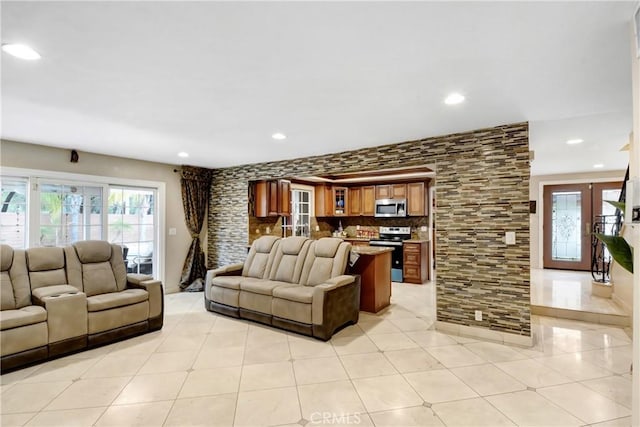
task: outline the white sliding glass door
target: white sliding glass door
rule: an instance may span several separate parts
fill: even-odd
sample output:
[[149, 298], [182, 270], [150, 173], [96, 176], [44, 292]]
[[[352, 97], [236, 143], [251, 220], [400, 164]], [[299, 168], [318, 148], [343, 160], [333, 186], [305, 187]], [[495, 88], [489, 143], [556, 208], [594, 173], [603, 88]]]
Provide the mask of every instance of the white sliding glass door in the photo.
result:
[[108, 241], [121, 245], [126, 253], [127, 272], [146, 274], [153, 274], [156, 263], [157, 252], [156, 237], [156, 190], [147, 188], [111, 186], [109, 190], [108, 205]]
[[37, 232], [31, 239], [36, 239], [35, 246], [63, 246], [77, 241], [94, 239], [98, 240], [103, 238], [103, 201], [104, 187], [99, 185], [86, 185], [79, 183], [65, 183], [41, 181], [37, 186], [37, 191], [39, 214]]

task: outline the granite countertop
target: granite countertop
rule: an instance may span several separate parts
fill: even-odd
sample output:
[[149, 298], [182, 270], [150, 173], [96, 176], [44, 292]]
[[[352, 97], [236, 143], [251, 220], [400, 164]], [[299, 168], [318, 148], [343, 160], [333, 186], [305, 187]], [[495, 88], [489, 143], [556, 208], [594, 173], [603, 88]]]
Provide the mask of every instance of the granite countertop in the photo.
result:
[[373, 256], [381, 254], [388, 252], [392, 252], [394, 249], [390, 247], [363, 246], [356, 246], [351, 248], [351, 252], [355, 254], [362, 255], [368, 255]]
[[410, 239], [408, 240], [404, 240], [404, 242], [409, 243], [426, 243], [430, 241], [427, 239]]
[[369, 238], [355, 237], [344, 237], [346, 238], [342, 238], [346, 241], [364, 241], [368, 242], [372, 239]]

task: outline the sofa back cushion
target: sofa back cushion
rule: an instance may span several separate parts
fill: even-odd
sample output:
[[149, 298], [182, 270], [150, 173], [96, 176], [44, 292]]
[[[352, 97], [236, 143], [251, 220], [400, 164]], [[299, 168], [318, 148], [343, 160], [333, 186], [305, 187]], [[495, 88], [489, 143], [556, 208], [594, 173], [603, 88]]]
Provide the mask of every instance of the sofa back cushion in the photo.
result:
[[1, 310], [18, 309], [31, 304], [31, 296], [25, 254], [24, 250], [13, 250], [10, 246], [2, 244], [0, 247], [1, 268], [0, 279], [1, 292], [0, 299]]
[[291, 236], [281, 240], [278, 246], [275, 250], [275, 254], [269, 278], [271, 280], [292, 283], [298, 283], [301, 275], [302, 269], [307, 252], [311, 242], [308, 238], [300, 236]]
[[311, 244], [304, 262], [300, 282], [302, 285], [313, 286], [323, 283], [328, 279], [334, 277], [344, 274], [349, 256], [351, 245], [338, 238], [321, 238]]
[[275, 254], [275, 250], [278, 244], [281, 239], [276, 236], [262, 236], [254, 241], [250, 249], [242, 271], [242, 276], [264, 279], [268, 279]]
[[63, 249], [59, 247], [37, 247], [26, 249], [27, 266], [29, 275], [30, 285], [32, 290], [45, 286], [68, 284], [65, 269], [65, 258]]
[[126, 273], [121, 248], [106, 241], [78, 241], [65, 249], [67, 254], [67, 267], [70, 284], [82, 290], [89, 296], [125, 290], [126, 284]]
[[110, 243], [106, 241], [96, 240], [89, 240], [87, 241], [80, 241], [73, 244], [79, 259], [81, 263], [85, 264], [92, 263], [108, 262], [111, 258], [112, 248]]
[[10, 246], [2, 244], [0, 247], [0, 265], [1, 269], [0, 276], [0, 309], [2, 310], [15, 309], [15, 300], [12, 282], [9, 274], [9, 270], [12, 264], [14, 255], [13, 250]]

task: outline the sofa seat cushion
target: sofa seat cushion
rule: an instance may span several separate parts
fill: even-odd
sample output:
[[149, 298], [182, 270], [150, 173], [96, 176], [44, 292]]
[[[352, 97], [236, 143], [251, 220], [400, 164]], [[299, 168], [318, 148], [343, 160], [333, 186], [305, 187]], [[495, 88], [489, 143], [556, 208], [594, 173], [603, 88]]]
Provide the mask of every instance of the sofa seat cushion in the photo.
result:
[[240, 282], [246, 277], [240, 276], [218, 276], [213, 278], [211, 282], [212, 286], [215, 286], [229, 289], [238, 290], [240, 289]]
[[275, 289], [273, 293], [274, 297], [291, 301], [309, 304], [311, 304], [313, 299], [314, 287], [297, 285], [298, 286], [287, 287], [283, 287]]
[[274, 290], [281, 287], [286, 287], [297, 286], [297, 285], [285, 282], [276, 281], [268, 280], [261, 280], [256, 279], [252, 280], [243, 280], [240, 284], [240, 289], [243, 291], [259, 294], [271, 296]]
[[123, 291], [96, 295], [87, 298], [87, 306], [89, 312], [93, 312], [131, 305], [148, 300], [148, 292], [142, 289], [127, 289]]
[[47, 312], [43, 307], [30, 305], [16, 310], [5, 310], [0, 312], [0, 330], [4, 330], [19, 327], [25, 326], [42, 322], [45, 322], [47, 318]]
[[312, 324], [312, 304], [292, 301], [274, 297], [272, 303], [272, 316], [305, 324]]

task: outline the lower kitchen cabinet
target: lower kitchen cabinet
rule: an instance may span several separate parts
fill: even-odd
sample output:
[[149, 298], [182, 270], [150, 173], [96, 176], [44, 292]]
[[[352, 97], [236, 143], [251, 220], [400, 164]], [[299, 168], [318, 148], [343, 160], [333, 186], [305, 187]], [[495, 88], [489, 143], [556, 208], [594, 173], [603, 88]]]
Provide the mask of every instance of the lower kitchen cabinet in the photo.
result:
[[403, 245], [403, 282], [410, 283], [421, 284], [429, 280], [429, 271], [430, 255], [428, 249], [428, 241], [417, 241], [413, 242], [409, 241], [405, 241]]

